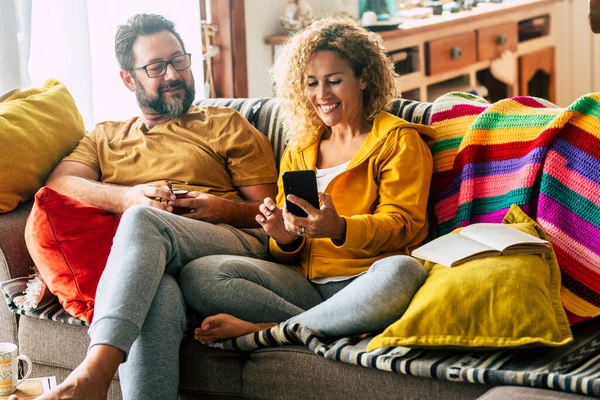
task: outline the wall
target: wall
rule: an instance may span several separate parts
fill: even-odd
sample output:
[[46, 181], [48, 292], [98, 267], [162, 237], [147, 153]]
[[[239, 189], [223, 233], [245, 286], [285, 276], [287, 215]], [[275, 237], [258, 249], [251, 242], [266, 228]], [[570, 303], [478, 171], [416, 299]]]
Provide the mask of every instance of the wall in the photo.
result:
[[[285, 33], [279, 22], [279, 18], [282, 14], [287, 3], [287, 0], [245, 0], [247, 58], [249, 97], [272, 97], [272, 90], [268, 75], [268, 70], [271, 65], [272, 55], [271, 46], [264, 44], [264, 37], [274, 34]], [[310, 0], [308, 1], [316, 15], [340, 11], [346, 0], [330, 0], [324, 1]]]
[[556, 14], [555, 29], [557, 44], [556, 60], [557, 86], [557, 105], [566, 106], [582, 95], [591, 92], [600, 92], [600, 34], [593, 34], [588, 23], [588, 2], [581, 0], [562, 0], [556, 3]]
[[14, 2], [11, 0], [0, 0], [0, 8], [2, 11], [0, 14], [0, 41], [0, 95], [14, 89], [22, 86], [21, 79], [19, 53], [19, 47], [17, 37], [17, 16]]

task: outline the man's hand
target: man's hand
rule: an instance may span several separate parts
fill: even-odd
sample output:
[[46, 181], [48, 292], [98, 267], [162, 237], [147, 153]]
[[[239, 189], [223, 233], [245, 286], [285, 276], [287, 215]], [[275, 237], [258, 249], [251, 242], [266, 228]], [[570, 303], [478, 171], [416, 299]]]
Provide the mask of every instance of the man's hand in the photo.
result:
[[173, 212], [173, 207], [167, 203], [177, 198], [168, 188], [145, 184], [141, 184], [135, 186], [126, 188], [122, 194], [123, 211], [135, 205], [144, 205], [170, 212]]
[[172, 211], [173, 207], [178, 207], [187, 208], [191, 210], [190, 212], [180, 214], [181, 216], [213, 223], [219, 223], [224, 222], [223, 218], [227, 213], [227, 205], [232, 201], [209, 194], [194, 191], [188, 193], [187, 197], [178, 199], [174, 198], [169, 201], [168, 204]]

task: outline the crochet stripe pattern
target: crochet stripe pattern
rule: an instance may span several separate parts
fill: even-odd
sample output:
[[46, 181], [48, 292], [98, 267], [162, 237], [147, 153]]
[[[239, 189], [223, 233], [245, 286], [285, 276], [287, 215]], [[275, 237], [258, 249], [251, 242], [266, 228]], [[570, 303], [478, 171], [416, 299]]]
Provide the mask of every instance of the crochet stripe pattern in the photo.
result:
[[448, 233], [455, 228], [478, 222], [501, 222], [511, 204], [517, 204], [544, 228], [554, 247], [562, 273], [562, 296], [563, 304], [572, 323], [600, 315], [600, 94], [584, 95], [564, 110], [547, 101], [532, 97], [516, 97], [491, 104], [476, 96], [454, 92], [441, 97], [433, 103], [431, 121], [439, 135], [432, 150], [434, 162], [433, 192], [435, 196], [435, 210], [440, 234]]

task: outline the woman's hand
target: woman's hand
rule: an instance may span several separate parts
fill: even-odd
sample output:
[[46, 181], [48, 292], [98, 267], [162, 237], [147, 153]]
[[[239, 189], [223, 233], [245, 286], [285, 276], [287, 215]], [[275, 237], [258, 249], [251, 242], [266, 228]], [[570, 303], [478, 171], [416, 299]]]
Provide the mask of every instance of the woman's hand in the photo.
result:
[[260, 214], [256, 215], [256, 221], [261, 225], [268, 235], [280, 244], [285, 245], [295, 242], [298, 238], [298, 236], [295, 232], [287, 230], [284, 221], [282, 214], [282, 209], [278, 208], [275, 203], [271, 198], [267, 197], [259, 207]]
[[286, 199], [297, 205], [309, 215], [304, 218], [296, 216], [284, 209], [282, 214], [284, 219], [285, 227], [288, 232], [294, 232], [300, 236], [314, 238], [330, 238], [339, 242], [344, 242], [346, 234], [346, 224], [344, 219], [338, 215], [331, 198], [329, 194], [319, 192], [319, 198], [322, 204], [320, 208], [316, 209], [306, 201], [293, 195], [288, 195]]

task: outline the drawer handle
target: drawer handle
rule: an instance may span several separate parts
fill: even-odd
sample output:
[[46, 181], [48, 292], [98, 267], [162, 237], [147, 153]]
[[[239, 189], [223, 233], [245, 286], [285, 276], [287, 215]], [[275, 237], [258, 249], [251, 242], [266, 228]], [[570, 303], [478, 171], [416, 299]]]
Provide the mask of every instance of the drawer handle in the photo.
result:
[[462, 51], [460, 47], [453, 47], [450, 52], [451, 58], [455, 60], [460, 58], [462, 55]]
[[503, 45], [507, 43], [508, 39], [506, 34], [500, 34], [496, 39], [496, 43], [499, 45]]

